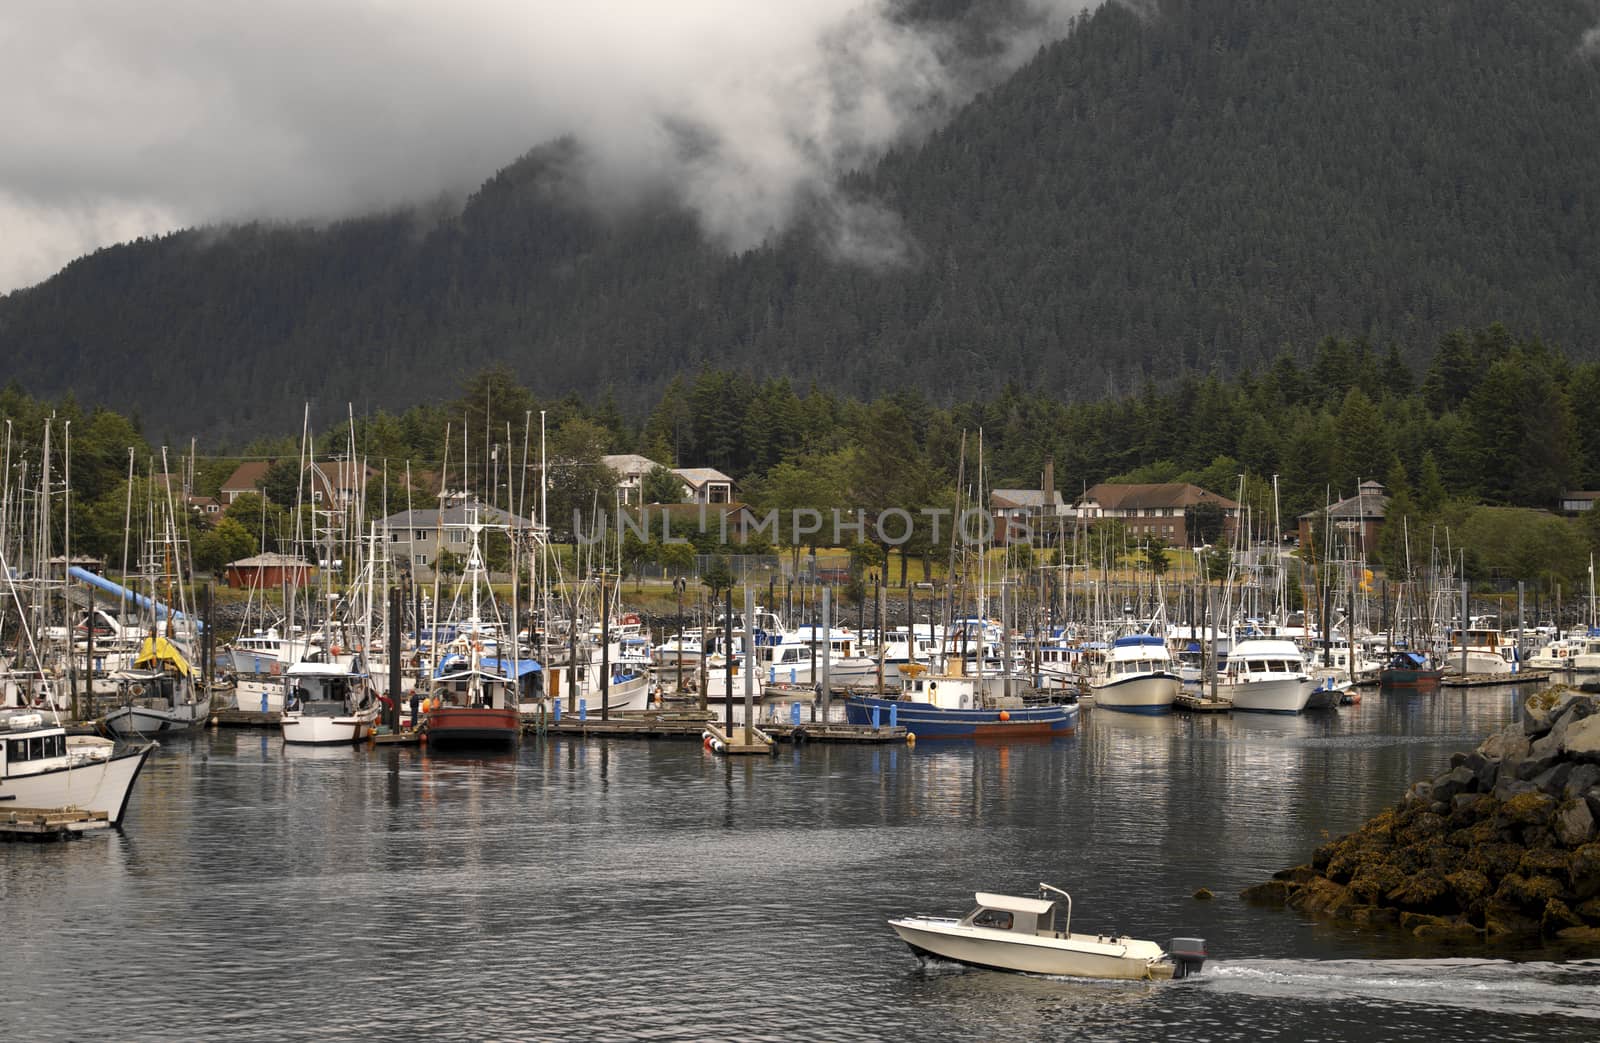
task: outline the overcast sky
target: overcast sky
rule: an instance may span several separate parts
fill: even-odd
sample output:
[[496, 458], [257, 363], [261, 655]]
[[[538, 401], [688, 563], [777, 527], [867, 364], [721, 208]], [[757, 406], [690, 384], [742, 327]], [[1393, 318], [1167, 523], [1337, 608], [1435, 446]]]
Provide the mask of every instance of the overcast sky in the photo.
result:
[[[797, 189], [823, 187], [839, 168], [855, 165], [1023, 61], [1094, 0], [1021, 0], [1031, 16], [1005, 36], [1003, 53], [977, 67], [958, 65], [939, 36], [898, 26], [884, 15], [888, 0], [450, 0], [269, 0], [258, 5], [204, 0], [2, 0], [0, 24], [0, 292], [35, 283], [96, 246], [201, 223], [257, 218], [324, 219], [467, 191], [541, 140], [575, 132], [597, 157], [596, 184], [610, 194], [665, 179], [701, 216], [708, 232], [729, 247], [749, 246], [785, 223]], [[859, 246], [893, 216], [845, 209], [840, 249]], [[686, 155], [684, 131], [703, 148]]]

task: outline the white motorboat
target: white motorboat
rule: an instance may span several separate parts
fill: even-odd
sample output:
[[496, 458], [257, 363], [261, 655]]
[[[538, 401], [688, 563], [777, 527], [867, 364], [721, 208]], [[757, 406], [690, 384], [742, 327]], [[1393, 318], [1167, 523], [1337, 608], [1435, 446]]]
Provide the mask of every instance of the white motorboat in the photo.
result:
[[369, 685], [367, 676], [341, 664], [300, 662], [289, 667], [285, 672], [294, 686], [280, 720], [284, 742], [296, 744], [350, 744], [364, 740], [375, 730], [380, 704]]
[[996, 970], [1063, 976], [1133, 980], [1170, 980], [1198, 972], [1206, 958], [1203, 939], [1175, 938], [1168, 953], [1155, 943], [1112, 934], [1076, 934], [1071, 932], [1072, 902], [1067, 892], [1041, 883], [1039, 899], [980, 892], [976, 894], [977, 907], [960, 919], [917, 915], [887, 921], [894, 931], [919, 957], [931, 957]]
[[1163, 639], [1152, 634], [1133, 634], [1116, 638], [1105, 663], [1104, 672], [1091, 679], [1090, 686], [1097, 707], [1131, 713], [1160, 714], [1169, 712], [1181, 688], [1181, 680]]
[[1458, 629], [1450, 631], [1448, 650], [1440, 656], [1440, 664], [1445, 675], [1490, 676], [1508, 676], [1514, 673], [1518, 650], [1500, 631], [1489, 628], [1469, 628], [1464, 632]]
[[47, 725], [39, 713], [24, 713], [0, 717], [0, 809], [16, 808], [49, 809], [75, 807], [89, 812], [104, 813], [112, 825], [120, 824], [134, 783], [155, 743], [120, 747], [109, 740], [88, 736], [68, 736], [61, 725]]
[[1304, 710], [1312, 695], [1314, 681], [1306, 669], [1302, 653], [1293, 641], [1273, 638], [1248, 638], [1237, 643], [1229, 653], [1217, 686], [1219, 697], [1229, 700], [1233, 710], [1291, 714], [1297, 714]]

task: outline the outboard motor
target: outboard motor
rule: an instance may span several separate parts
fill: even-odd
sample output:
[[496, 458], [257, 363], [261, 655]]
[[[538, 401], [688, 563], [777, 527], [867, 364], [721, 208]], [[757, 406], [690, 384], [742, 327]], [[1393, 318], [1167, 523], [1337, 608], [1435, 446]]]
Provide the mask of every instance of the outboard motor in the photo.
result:
[[1192, 973], [1199, 973], [1207, 957], [1204, 939], [1191, 937], [1180, 937], [1171, 939], [1168, 954], [1174, 964], [1173, 980], [1182, 979]]

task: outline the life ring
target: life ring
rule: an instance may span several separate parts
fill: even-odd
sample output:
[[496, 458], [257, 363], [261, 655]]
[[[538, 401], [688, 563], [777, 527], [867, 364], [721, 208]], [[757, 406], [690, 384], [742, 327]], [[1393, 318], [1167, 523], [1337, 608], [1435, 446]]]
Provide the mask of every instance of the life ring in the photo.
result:
[[133, 697], [140, 697], [144, 695], [147, 687], [141, 682], [134, 682], [129, 687], [129, 694]]

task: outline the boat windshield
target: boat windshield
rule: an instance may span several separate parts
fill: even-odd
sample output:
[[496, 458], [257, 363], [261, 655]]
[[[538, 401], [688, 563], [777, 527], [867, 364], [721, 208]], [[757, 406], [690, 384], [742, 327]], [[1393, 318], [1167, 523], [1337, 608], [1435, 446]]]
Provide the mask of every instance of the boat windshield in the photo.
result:
[[987, 909], [981, 909], [973, 915], [972, 922], [973, 926], [1001, 930], [1011, 930], [1013, 925], [1013, 914], [1009, 912]]

